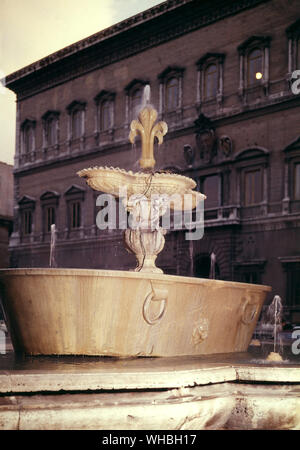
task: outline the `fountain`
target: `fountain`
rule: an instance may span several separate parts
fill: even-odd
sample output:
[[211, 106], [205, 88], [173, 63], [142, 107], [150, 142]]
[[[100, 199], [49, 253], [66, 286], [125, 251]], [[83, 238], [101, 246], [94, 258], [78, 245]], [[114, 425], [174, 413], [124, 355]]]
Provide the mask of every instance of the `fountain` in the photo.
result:
[[[212, 252], [210, 280], [164, 274], [156, 264], [157, 255], [163, 250], [166, 230], [164, 219], [168, 210], [190, 212], [203, 202], [205, 196], [195, 190], [196, 184], [192, 179], [174, 174], [155, 171], [154, 139], [161, 143], [168, 127], [165, 122], [157, 122], [157, 112], [150, 104], [150, 91], [147, 87], [138, 120], [132, 122], [129, 138], [132, 144], [139, 133], [142, 145], [139, 173], [111, 167], [94, 167], [81, 170], [78, 175], [84, 178], [90, 187], [119, 199], [129, 213], [129, 226], [124, 232], [125, 247], [136, 257], [136, 266], [129, 271], [77, 269], [60, 269], [55, 267], [55, 227], [51, 229], [50, 268], [0, 269], [0, 290], [7, 323], [15, 352], [13, 357], [0, 355], [0, 393], [5, 400], [0, 406], [0, 428], [19, 429], [140, 429], [147, 430], [247, 429], [256, 428], [265, 429], [300, 428], [299, 369], [291, 364], [287, 369], [273, 361], [262, 365], [251, 360], [247, 350], [267, 293], [272, 289], [267, 286], [216, 280], [216, 255]], [[193, 259], [193, 240], [188, 251]], [[279, 311], [277, 302], [275, 317]]]
[[142, 108], [137, 119], [131, 122], [129, 138], [133, 144], [138, 134], [141, 138], [142, 153], [139, 163], [142, 171], [135, 173], [112, 167], [94, 167], [81, 170], [78, 175], [84, 178], [90, 187], [120, 199], [130, 215], [129, 225], [124, 234], [126, 248], [135, 255], [137, 263], [133, 271], [62, 269], [54, 268], [55, 225], [52, 230], [50, 269], [9, 269], [0, 271], [0, 280], [3, 292], [3, 301], [15, 350], [29, 355], [84, 355], [130, 357], [143, 356], [173, 356], [241, 352], [246, 351], [267, 293], [272, 288], [265, 286], [167, 275], [154, 263], [158, 254], [163, 250], [166, 230], [160, 224], [167, 210], [187, 212], [195, 209], [205, 199], [204, 195], [194, 190], [196, 186], [195, 180], [176, 174], [155, 171], [154, 146], [155, 138], [161, 144], [168, 128], [164, 121], [157, 122], [157, 111], [150, 105], [150, 88], [146, 87]]

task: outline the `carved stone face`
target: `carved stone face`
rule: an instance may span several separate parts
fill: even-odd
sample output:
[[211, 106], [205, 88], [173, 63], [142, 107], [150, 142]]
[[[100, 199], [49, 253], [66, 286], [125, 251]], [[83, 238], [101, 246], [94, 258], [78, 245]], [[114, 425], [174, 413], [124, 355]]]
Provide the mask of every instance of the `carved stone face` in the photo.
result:
[[215, 134], [213, 130], [206, 130], [200, 133], [197, 133], [196, 138], [197, 147], [200, 152], [200, 156], [204, 161], [205, 162], [210, 162], [214, 156], [214, 152], [215, 148], [216, 138]]

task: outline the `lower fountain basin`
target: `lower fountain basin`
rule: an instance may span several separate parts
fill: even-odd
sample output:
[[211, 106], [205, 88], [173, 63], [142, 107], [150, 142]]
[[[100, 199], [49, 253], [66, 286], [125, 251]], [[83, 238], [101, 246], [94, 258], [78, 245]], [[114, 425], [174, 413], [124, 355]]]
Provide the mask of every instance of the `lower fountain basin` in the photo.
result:
[[8, 269], [0, 270], [0, 285], [3, 308], [15, 351], [33, 355], [84, 355], [130, 357], [145, 356], [172, 356], [243, 352], [247, 350], [263, 304], [267, 293], [272, 289], [268, 286], [158, 274], [140, 273], [124, 271], [77, 269]]

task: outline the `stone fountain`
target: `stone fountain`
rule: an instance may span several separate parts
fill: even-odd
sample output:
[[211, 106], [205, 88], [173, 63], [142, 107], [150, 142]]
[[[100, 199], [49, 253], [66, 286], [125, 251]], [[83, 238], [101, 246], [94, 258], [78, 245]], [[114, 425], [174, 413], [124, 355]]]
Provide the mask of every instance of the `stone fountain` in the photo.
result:
[[167, 131], [166, 123], [157, 121], [157, 111], [149, 104], [150, 91], [137, 119], [132, 122], [129, 138], [132, 144], [139, 133], [142, 145], [139, 173], [111, 167], [96, 167], [80, 170], [79, 176], [84, 177], [91, 188], [119, 198], [130, 217], [129, 226], [124, 233], [125, 247], [136, 256], [137, 266], [130, 271], [42, 268], [0, 270], [0, 291], [7, 325], [9, 329], [15, 352], [9, 355], [0, 355], [0, 391], [3, 401], [0, 405], [0, 429], [64, 429], [145, 430], [254, 429], [300, 429], [299, 367], [293, 363], [287, 366], [268, 361], [263, 364], [253, 360], [247, 350], [267, 293], [271, 287], [226, 281], [168, 275], [155, 265], [156, 256], [163, 250], [165, 230], [163, 220], [167, 211], [191, 211], [203, 203], [205, 196], [195, 190], [196, 183], [187, 177], [155, 171], [154, 139], [161, 143]]
[[194, 190], [197, 184], [191, 179], [180, 175], [155, 171], [154, 146], [155, 138], [161, 144], [168, 128], [164, 121], [157, 122], [157, 111], [149, 104], [150, 94], [149, 87], [145, 87], [146, 99], [137, 119], [132, 121], [129, 137], [132, 144], [139, 134], [141, 138], [142, 155], [139, 163], [142, 170], [138, 173], [110, 167], [95, 167], [81, 170], [78, 175], [85, 178], [91, 188], [120, 198], [130, 215], [131, 226], [124, 233], [126, 248], [136, 256], [137, 266], [131, 271], [58, 269], [12, 269], [0, 271], [4, 306], [15, 350], [32, 355], [103, 355], [124, 357], [143, 356], [173, 356], [239, 352], [246, 351], [267, 293], [271, 287], [255, 285], [168, 275], [155, 265], [157, 254], [163, 250], [165, 229], [160, 226], [160, 220], [167, 210], [191, 211], [204, 201], [205, 196]]

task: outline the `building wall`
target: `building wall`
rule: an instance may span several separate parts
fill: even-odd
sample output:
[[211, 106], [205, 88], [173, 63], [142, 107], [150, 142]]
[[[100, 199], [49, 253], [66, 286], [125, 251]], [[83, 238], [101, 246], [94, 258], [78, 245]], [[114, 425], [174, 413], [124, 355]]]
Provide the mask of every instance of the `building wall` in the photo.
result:
[[12, 229], [13, 205], [13, 167], [5, 163], [0, 162], [0, 268], [9, 267], [9, 258], [8, 249], [9, 239], [9, 235]]
[[[63, 267], [78, 267], [127, 269], [134, 266], [134, 258], [122, 248], [122, 231], [99, 231], [95, 224], [97, 209], [95, 205], [96, 194], [75, 174], [78, 170], [91, 166], [109, 166], [138, 170], [139, 145], [133, 146], [128, 143], [129, 119], [126, 115], [126, 89], [134, 79], [149, 83], [151, 87], [151, 101], [159, 111], [159, 117], [167, 121], [170, 130], [162, 146], [156, 150], [157, 169], [173, 168], [179, 173], [193, 177], [199, 184], [206, 175], [219, 174], [222, 178], [222, 200], [215, 211], [207, 211], [204, 238], [192, 244], [184, 240], [183, 232], [170, 232], [166, 238], [166, 248], [156, 261], [169, 273], [201, 276], [201, 269], [197, 265], [202, 258], [214, 252], [217, 257], [219, 278], [244, 281], [253, 276], [258, 277], [255, 281], [274, 286], [271, 296], [279, 293], [284, 300], [287, 295], [287, 270], [300, 263], [300, 205], [292, 196], [293, 183], [292, 168], [300, 153], [300, 95], [292, 95], [290, 81], [291, 55], [289, 49], [291, 38], [287, 30], [300, 16], [298, 0], [274, 0], [261, 2], [206, 25], [153, 45], [124, 58], [120, 50], [120, 60], [76, 76], [76, 68], [69, 80], [55, 84], [55, 75], [49, 82], [53, 86], [31, 95], [12, 84], [18, 95], [17, 144], [15, 171], [15, 225], [11, 243], [11, 265], [16, 266], [47, 266], [49, 262], [49, 233], [44, 232], [42, 195], [48, 192], [55, 192], [57, 204], [57, 264]], [[219, 95], [208, 101], [203, 101], [199, 80], [199, 59], [207, 54], [223, 54], [222, 77], [223, 89], [219, 88]], [[170, 115], [160, 108], [162, 100], [160, 75], [168, 68], [175, 70], [182, 69], [181, 105]], [[241, 86], [240, 65], [242, 59], [246, 68], [247, 51], [256, 40], [264, 53], [263, 81], [253, 88], [248, 89], [245, 75]], [[253, 161], [262, 169], [264, 191], [261, 203], [253, 208], [243, 206], [244, 186], [243, 179], [245, 167], [253, 165]], [[96, 129], [97, 108], [94, 98], [103, 91], [114, 92], [114, 127], [109, 133], [97, 134]], [[70, 139], [70, 117], [66, 108], [75, 100], [86, 103], [84, 137], [76, 141]], [[59, 138], [56, 146], [46, 148], [43, 138], [43, 115], [48, 111], [57, 111], [59, 115]], [[68, 200], [77, 194], [82, 200], [82, 222], [80, 228], [70, 232], [68, 220]], [[217, 149], [208, 146], [209, 161], [200, 153], [207, 148], [198, 139], [202, 132], [195, 123], [201, 114], [210, 119], [209, 126]], [[35, 143], [33, 151], [27, 154], [22, 153], [22, 125], [27, 120], [35, 122]], [[29, 206], [33, 208], [33, 220], [32, 233], [22, 237], [21, 211]], [[179, 5], [173, 16], [174, 26], [186, 19], [180, 12], [184, 7]], [[184, 156], [184, 146], [189, 146], [194, 152], [193, 162], [189, 165]], [[101, 56], [101, 47], [95, 46], [89, 50], [94, 59]], [[225, 154], [222, 142], [224, 135], [231, 144], [229, 154]], [[56, 62], [64, 70], [70, 70], [63, 60]], [[83, 54], [82, 65], [77, 69], [83, 71], [86, 60]], [[127, 46], [119, 35], [120, 49]], [[197, 11], [194, 1], [188, 5]], [[153, 29], [159, 19], [153, 18]]]

